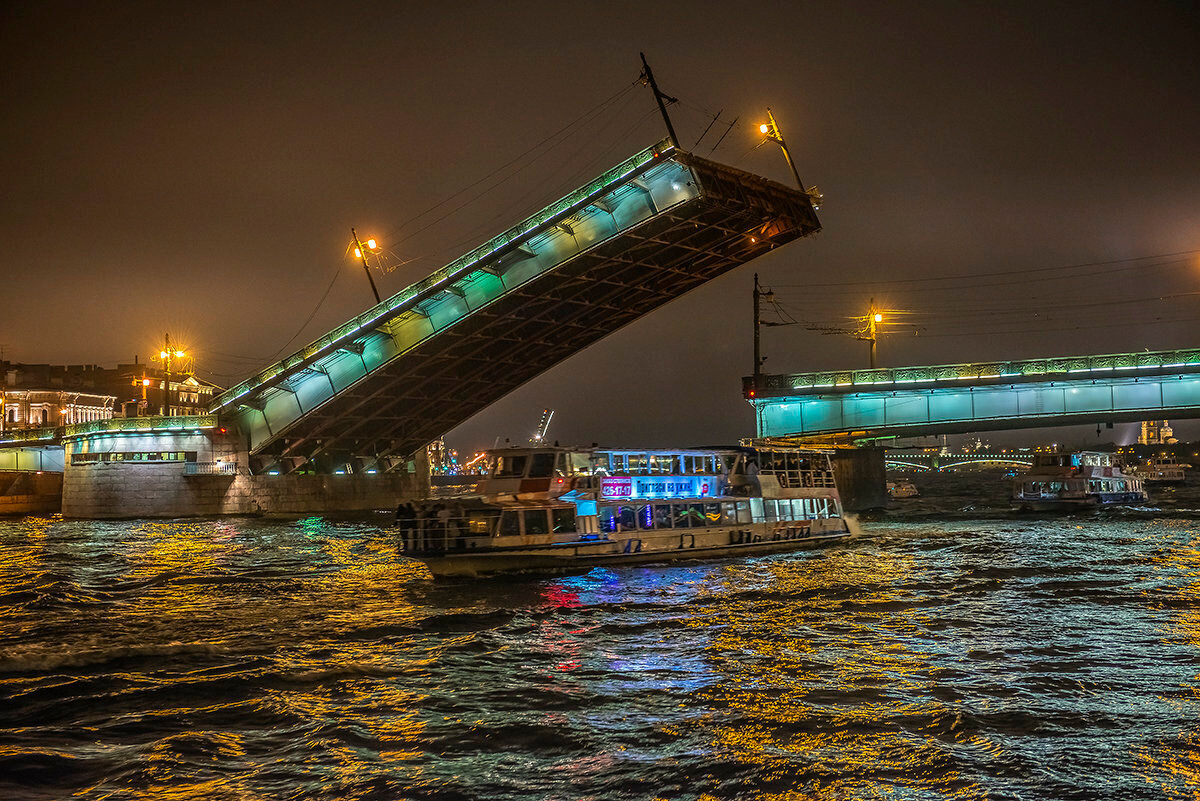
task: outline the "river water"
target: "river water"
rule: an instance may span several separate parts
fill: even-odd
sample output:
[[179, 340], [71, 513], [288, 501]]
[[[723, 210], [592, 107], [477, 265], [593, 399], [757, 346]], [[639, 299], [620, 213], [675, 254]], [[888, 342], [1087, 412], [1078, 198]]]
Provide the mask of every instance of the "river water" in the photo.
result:
[[823, 550], [771, 557], [597, 571], [566, 579], [431, 583], [375, 519], [80, 522], [35, 518], [0, 521], [0, 799], [874, 799], [1196, 798], [1200, 782], [1200, 485], [1159, 491], [1149, 508], [1063, 517], [1010, 514], [998, 474], [918, 477], [923, 495], [862, 523], [863, 535]]

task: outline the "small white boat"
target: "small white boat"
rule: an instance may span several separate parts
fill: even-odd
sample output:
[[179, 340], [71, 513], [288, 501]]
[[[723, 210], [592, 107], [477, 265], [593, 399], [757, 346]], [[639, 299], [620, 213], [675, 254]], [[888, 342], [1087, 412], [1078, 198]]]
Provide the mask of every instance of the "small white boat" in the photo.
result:
[[911, 481], [903, 481], [887, 482], [887, 490], [890, 498], [897, 499], [902, 499], [916, 497], [920, 494], [915, 486]]
[[566, 573], [603, 566], [765, 554], [807, 548], [845, 538], [852, 532], [843, 516], [829, 453], [795, 448], [740, 446], [727, 448], [676, 450], [617, 450], [546, 447], [510, 448], [489, 453], [490, 474], [477, 485], [475, 495], [446, 500], [417, 518], [401, 521], [405, 554], [424, 562], [435, 576], [473, 576], [504, 573]]
[[1035, 464], [1024, 474], [1014, 480], [1013, 502], [1021, 509], [1040, 511], [1095, 507], [1105, 505], [1131, 505], [1144, 503], [1148, 498], [1142, 479], [1124, 474], [1116, 458], [1111, 453], [1085, 451], [1074, 453], [1055, 452], [1036, 454]]

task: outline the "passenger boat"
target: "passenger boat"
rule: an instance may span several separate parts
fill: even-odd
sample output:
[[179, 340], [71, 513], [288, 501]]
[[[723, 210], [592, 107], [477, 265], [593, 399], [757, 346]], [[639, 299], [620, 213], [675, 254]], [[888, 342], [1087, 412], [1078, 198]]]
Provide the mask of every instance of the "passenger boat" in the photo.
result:
[[1129, 467], [1128, 471], [1130, 475], [1140, 478], [1147, 484], [1183, 484], [1186, 480], [1185, 466], [1171, 456], [1154, 457]]
[[903, 481], [887, 482], [886, 487], [890, 498], [897, 499], [904, 499], [918, 496], [919, 493], [915, 485], [911, 481]]
[[678, 450], [624, 450], [546, 447], [507, 448], [490, 453], [491, 469], [470, 494], [444, 501], [440, 514], [425, 513], [423, 520], [409, 522], [402, 534], [406, 554], [426, 563], [434, 576], [471, 576], [519, 572], [548, 573], [580, 572], [594, 567], [774, 553], [804, 548], [844, 538], [852, 532], [843, 515], [829, 453], [795, 448], [737, 446], [722, 448]]
[[1124, 474], [1116, 458], [1111, 453], [1084, 451], [1075, 453], [1054, 452], [1036, 454], [1034, 465], [1014, 482], [1013, 500], [1019, 508], [1037, 511], [1093, 507], [1104, 505], [1126, 505], [1144, 503], [1148, 498], [1142, 479]]

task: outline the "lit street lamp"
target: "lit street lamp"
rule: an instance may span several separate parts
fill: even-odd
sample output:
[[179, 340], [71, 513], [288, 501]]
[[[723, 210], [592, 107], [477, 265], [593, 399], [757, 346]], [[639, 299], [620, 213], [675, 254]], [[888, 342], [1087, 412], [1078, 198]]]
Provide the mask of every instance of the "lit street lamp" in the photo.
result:
[[367, 252], [377, 253], [379, 249], [376, 240], [372, 238], [367, 239], [365, 247], [358, 237], [354, 228], [351, 228], [354, 245], [354, 254], [356, 258], [361, 259], [364, 270], [366, 273], [377, 304], [381, 302], [381, 300], [369, 268], [367, 257]]
[[165, 333], [164, 347], [158, 354], [164, 365], [163, 402], [161, 414], [167, 417], [170, 413], [170, 384], [173, 360], [180, 360], [186, 357], [186, 353], [182, 350], [172, 350], [169, 333]]
[[806, 188], [800, 177], [785, 140], [769, 107], [767, 107], [767, 122], [759, 125], [759, 131], [769, 140], [779, 145], [787, 163], [792, 172], [799, 189], [810, 197], [814, 208], [820, 208], [821, 194], [815, 186]]

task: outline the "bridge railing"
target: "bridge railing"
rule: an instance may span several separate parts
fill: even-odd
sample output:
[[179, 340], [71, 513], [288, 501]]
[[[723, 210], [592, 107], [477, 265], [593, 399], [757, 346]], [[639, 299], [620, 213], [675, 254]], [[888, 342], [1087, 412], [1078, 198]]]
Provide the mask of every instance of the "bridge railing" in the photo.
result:
[[773, 394], [802, 390], [806, 395], [827, 392], [868, 391], [890, 386], [927, 382], [949, 382], [965, 380], [1019, 379], [1053, 375], [1069, 375], [1075, 378], [1088, 373], [1110, 374], [1115, 372], [1188, 367], [1200, 367], [1200, 348], [1084, 356], [1052, 357], [1013, 361], [1001, 361], [855, 370], [813, 372], [759, 376], [757, 388], [752, 377], [744, 378], [744, 393], [747, 399], [766, 392]]
[[274, 364], [215, 398], [209, 410], [216, 411], [229, 405], [276, 377], [304, 364], [317, 356], [365, 330], [372, 328], [425, 293], [486, 261], [504, 249], [520, 243], [551, 220], [571, 210], [605, 189], [628, 178], [644, 166], [664, 156], [668, 156], [676, 149], [669, 139], [665, 139], [627, 159], [598, 177], [513, 227], [488, 241], [328, 333], [292, 355]]
[[211, 429], [218, 425], [217, 415], [182, 415], [178, 416], [155, 416], [120, 418], [93, 421], [66, 426], [63, 437], [75, 437], [107, 432], [122, 433], [187, 430], [192, 429]]
[[30, 444], [34, 445], [56, 440], [62, 435], [63, 427], [42, 427], [40, 428], [18, 429], [6, 430], [0, 433], [0, 445], [15, 445]]

